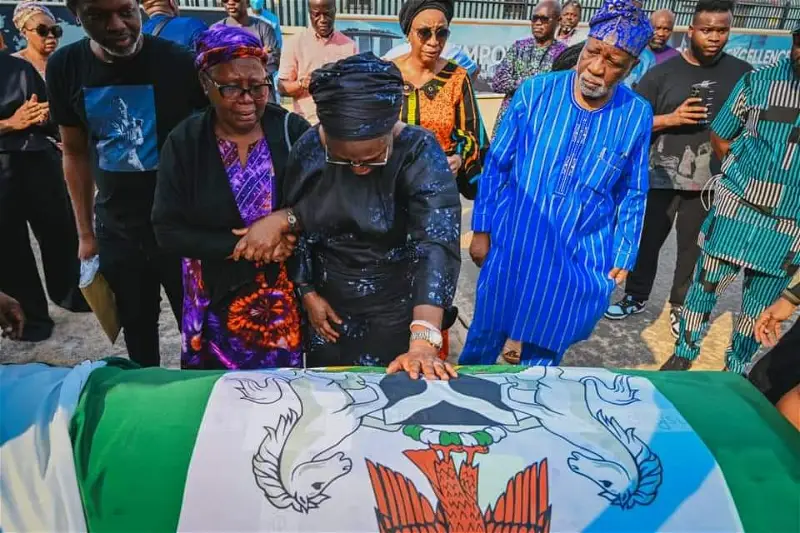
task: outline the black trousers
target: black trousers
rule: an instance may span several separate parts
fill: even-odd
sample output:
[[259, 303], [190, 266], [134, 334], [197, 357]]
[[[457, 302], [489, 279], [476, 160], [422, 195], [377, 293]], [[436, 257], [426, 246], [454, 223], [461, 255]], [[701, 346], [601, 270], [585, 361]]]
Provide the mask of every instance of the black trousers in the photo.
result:
[[[78, 287], [80, 263], [77, 256], [78, 244], [76, 227], [63, 175], [60, 153], [54, 148], [41, 151], [0, 153], [0, 239], [2, 254], [0, 261], [0, 289], [19, 301], [26, 315], [26, 330], [24, 338], [39, 340], [48, 337], [53, 325], [48, 310], [48, 303], [36, 263], [29, 236], [28, 223], [32, 229], [40, 248], [48, 294], [53, 303], [68, 310], [85, 312], [89, 309]], [[35, 335], [33, 330], [46, 331], [43, 336]]]
[[658, 267], [660, 251], [674, 224], [677, 231], [677, 257], [669, 303], [676, 306], [683, 305], [687, 293], [691, 284], [693, 271], [701, 250], [697, 243], [699, 232], [707, 213], [702, 204], [701, 192], [660, 189], [651, 189], [648, 194], [644, 225], [636, 265], [628, 277], [626, 285], [626, 293], [641, 301], [649, 300]]
[[100, 270], [114, 293], [121, 324], [130, 359], [143, 367], [160, 366], [159, 333], [159, 321], [162, 285], [165, 290], [174, 315], [180, 327], [183, 295], [180, 258], [165, 253], [158, 248], [151, 229], [144, 230], [135, 235], [125, 235], [108, 230], [99, 221], [96, 228], [100, 259]]
[[793, 326], [780, 340], [777, 345], [754, 365], [748, 376], [749, 380], [766, 396], [771, 403], [776, 404], [783, 396], [800, 383], [800, 320], [797, 320]]

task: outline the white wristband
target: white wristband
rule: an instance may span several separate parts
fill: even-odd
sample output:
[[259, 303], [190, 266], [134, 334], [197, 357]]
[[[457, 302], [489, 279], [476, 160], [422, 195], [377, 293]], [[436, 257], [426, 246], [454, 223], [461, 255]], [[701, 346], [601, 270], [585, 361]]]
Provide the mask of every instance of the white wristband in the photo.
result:
[[413, 328], [415, 326], [419, 326], [436, 332], [441, 333], [440, 328], [436, 327], [431, 323], [427, 321], [421, 320], [415, 320], [410, 323], [410, 328]]

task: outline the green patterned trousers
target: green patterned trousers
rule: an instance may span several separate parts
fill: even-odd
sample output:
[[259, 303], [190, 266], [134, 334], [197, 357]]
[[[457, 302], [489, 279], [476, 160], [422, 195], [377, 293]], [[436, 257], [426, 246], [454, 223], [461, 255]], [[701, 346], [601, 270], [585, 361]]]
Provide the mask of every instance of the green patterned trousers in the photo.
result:
[[731, 343], [726, 352], [726, 365], [728, 370], [742, 374], [753, 356], [759, 350], [759, 345], [754, 336], [754, 325], [763, 310], [774, 302], [787, 287], [792, 277], [779, 277], [767, 275], [712, 256], [703, 252], [698, 260], [694, 274], [694, 279], [686, 298], [680, 322], [680, 332], [675, 351], [675, 355], [694, 361], [699, 354], [701, 341], [708, 329], [710, 317], [718, 299], [739, 274], [740, 270], [744, 270], [744, 280], [741, 309], [734, 322]]

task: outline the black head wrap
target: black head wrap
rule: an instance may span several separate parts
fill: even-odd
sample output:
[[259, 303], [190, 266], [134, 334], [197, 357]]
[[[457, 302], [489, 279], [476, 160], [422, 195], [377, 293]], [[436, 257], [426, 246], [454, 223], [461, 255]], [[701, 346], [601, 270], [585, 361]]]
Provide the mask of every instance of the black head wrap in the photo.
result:
[[399, 69], [392, 63], [381, 60], [371, 52], [364, 52], [324, 66], [313, 72], [309, 89], [317, 108], [317, 115], [325, 131], [333, 137], [341, 139], [362, 140], [377, 138], [389, 132], [399, 119], [403, 98], [403, 80]]
[[405, 35], [409, 34], [413, 20], [422, 11], [432, 9], [438, 10], [445, 14], [446, 19], [449, 23], [452, 19], [454, 15], [454, 0], [408, 0], [403, 3], [399, 13], [399, 22], [402, 30]]

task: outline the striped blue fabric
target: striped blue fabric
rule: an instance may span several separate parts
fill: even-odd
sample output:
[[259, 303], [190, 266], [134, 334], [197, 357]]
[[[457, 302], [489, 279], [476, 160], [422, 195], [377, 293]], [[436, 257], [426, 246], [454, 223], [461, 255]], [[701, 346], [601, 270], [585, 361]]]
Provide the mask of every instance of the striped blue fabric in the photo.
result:
[[643, 221], [648, 183], [648, 154], [653, 115], [649, 104], [625, 86], [618, 86], [609, 102], [599, 110], [587, 111], [578, 104], [574, 95], [575, 71], [566, 71], [531, 77], [521, 85], [489, 151], [473, 212], [473, 231], [490, 233], [492, 247], [478, 279], [475, 314], [461, 362], [485, 358], [487, 362], [498, 354], [480, 353], [479, 343], [470, 341], [474, 333], [492, 331], [562, 354], [571, 344], [588, 337], [605, 309], [614, 284], [607, 275], [614, 266], [631, 270], [635, 261]]

